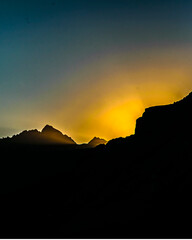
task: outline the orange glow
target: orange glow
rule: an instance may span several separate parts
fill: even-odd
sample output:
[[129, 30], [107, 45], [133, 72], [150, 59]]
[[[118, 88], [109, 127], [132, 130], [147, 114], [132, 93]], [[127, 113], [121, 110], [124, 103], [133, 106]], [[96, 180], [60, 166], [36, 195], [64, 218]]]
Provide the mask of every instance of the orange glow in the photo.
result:
[[[136, 119], [141, 116], [145, 108], [152, 106], [172, 103], [186, 96], [192, 89], [192, 83], [191, 79], [192, 75], [190, 63], [191, 50], [183, 51], [183, 53], [177, 49], [177, 52], [171, 51], [147, 53], [136, 53], [137, 56], [142, 56], [138, 59], [133, 56], [129, 62], [124, 59], [120, 61], [121, 57], [117, 56], [87, 65], [77, 73], [70, 77], [69, 85], [65, 85], [65, 78], [59, 86], [52, 86], [52, 89], [43, 96], [43, 107], [39, 108], [39, 113], [31, 119], [38, 123], [40, 130], [44, 125], [49, 124], [55, 127], [74, 139], [77, 143], [88, 142], [95, 136], [103, 138], [107, 140], [118, 137], [124, 137], [134, 133], [135, 127]], [[31, 127], [38, 126], [34, 122]], [[35, 108], [35, 114], [38, 109]]]
[[113, 138], [119, 136], [125, 137], [133, 133], [134, 132], [135, 124], [135, 119], [139, 117], [141, 113], [144, 109], [144, 107], [140, 99], [131, 99], [126, 102], [119, 103], [115, 104], [107, 109], [100, 117], [99, 120], [101, 125], [102, 124], [103, 125], [103, 129], [109, 129], [109, 132], [107, 138]]
[[[69, 100], [69, 105], [63, 105], [60, 114], [56, 117], [63, 120], [60, 126], [64, 133], [68, 129], [69, 135], [79, 142], [87, 142], [96, 135], [107, 140], [118, 137], [124, 137], [134, 133], [135, 127], [136, 119], [141, 116], [146, 107], [157, 105], [168, 104], [180, 99], [188, 93], [190, 89], [190, 71], [178, 67], [176, 68], [165, 63], [158, 66], [155, 64], [151, 65], [145, 64], [132, 69], [126, 68], [125, 66], [110, 68], [110, 70], [106, 67], [105, 71], [95, 74], [91, 73], [86, 76], [85, 80], [82, 80], [78, 86], [74, 86], [70, 91], [70, 95], [74, 98]], [[90, 84], [87, 79], [92, 79]]]

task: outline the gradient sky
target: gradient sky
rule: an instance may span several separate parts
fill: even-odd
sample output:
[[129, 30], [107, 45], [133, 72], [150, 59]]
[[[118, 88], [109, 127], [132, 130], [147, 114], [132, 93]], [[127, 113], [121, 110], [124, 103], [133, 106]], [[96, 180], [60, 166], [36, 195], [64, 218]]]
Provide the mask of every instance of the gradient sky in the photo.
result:
[[192, 0], [186, 0], [50, 0], [0, 0], [0, 137], [14, 134], [26, 129], [42, 129], [46, 123], [52, 125], [70, 136], [79, 143], [88, 141], [95, 136], [103, 137], [108, 140], [115, 137], [128, 136], [134, 132], [135, 121], [148, 106], [171, 103], [182, 98], [192, 90], [192, 13]]

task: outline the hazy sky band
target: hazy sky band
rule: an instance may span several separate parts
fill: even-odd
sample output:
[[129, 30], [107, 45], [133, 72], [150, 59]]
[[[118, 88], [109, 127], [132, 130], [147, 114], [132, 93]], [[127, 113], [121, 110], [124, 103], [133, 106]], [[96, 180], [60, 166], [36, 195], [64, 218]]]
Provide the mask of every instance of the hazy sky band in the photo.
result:
[[[114, 118], [108, 116], [119, 114], [123, 118], [126, 106], [130, 108], [130, 99], [134, 99], [138, 106], [138, 114], [147, 105], [169, 101], [176, 99], [191, 90], [190, 80], [191, 74], [190, 70], [191, 52], [191, 20], [192, 1], [162, 1], [128, 1], [123, 0], [67, 1], [51, 0], [38, 1], [0, 0], [0, 107], [1, 113], [0, 122], [1, 128], [0, 135], [10, 134], [9, 128], [18, 131], [31, 128], [41, 128], [45, 123], [53, 124], [79, 141], [88, 141], [92, 135], [99, 134], [106, 138], [129, 134], [126, 127], [120, 131], [115, 131], [121, 123], [119, 118], [113, 126]], [[156, 101], [151, 92], [151, 98], [146, 100], [146, 95], [140, 87], [146, 86], [146, 92], [151, 84], [166, 93]], [[106, 125], [110, 127], [106, 133]], [[116, 112], [108, 114], [110, 110]], [[176, 94], [178, 88], [180, 92]]]

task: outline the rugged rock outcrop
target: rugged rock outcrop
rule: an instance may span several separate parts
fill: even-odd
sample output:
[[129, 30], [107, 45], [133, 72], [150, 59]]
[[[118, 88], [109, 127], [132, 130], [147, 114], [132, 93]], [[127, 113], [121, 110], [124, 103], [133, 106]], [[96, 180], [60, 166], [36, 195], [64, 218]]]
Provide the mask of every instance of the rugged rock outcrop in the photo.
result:
[[177, 139], [181, 139], [190, 138], [192, 135], [192, 93], [181, 100], [172, 104], [168, 105], [152, 107], [146, 109], [142, 117], [138, 118], [136, 122], [135, 135], [139, 137], [145, 138], [145, 140], [153, 140], [157, 139], [161, 140], [172, 139], [176, 140]]

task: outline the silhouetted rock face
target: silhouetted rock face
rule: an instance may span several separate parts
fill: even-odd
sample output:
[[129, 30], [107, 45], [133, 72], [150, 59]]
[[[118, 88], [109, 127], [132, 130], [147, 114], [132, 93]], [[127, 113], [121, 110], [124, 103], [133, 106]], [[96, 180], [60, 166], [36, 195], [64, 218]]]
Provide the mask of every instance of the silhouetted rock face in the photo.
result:
[[[36, 130], [30, 130], [28, 131], [26, 130], [17, 135], [15, 135], [11, 138], [8, 138], [7, 141], [13, 143], [31, 143], [35, 142], [39, 143], [41, 138], [41, 135], [39, 131], [35, 129]], [[4, 140], [5, 139], [1, 140], [4, 141]]]
[[15, 135], [11, 138], [3, 139], [0, 141], [4, 141], [12, 143], [31, 144], [76, 144], [75, 141], [66, 135], [64, 135], [59, 131], [51, 126], [47, 125], [41, 130], [43, 131], [39, 132], [36, 128], [35, 130], [24, 131], [17, 135]]
[[42, 129], [42, 133], [45, 134], [50, 134], [51, 133], [52, 134], [53, 133], [61, 135], [63, 135], [60, 131], [56, 129], [49, 125], [47, 125]]
[[98, 138], [99, 137], [94, 137], [88, 144], [89, 146], [94, 147], [95, 147], [101, 144], [105, 144], [108, 142], [104, 139]]
[[173, 139], [177, 140], [178, 139], [182, 140], [191, 136], [192, 132], [192, 92], [188, 96], [181, 100], [172, 104], [168, 105], [152, 107], [146, 109], [141, 118], [137, 119], [136, 124], [135, 135], [138, 137], [143, 137], [147, 140], [160, 140]]
[[76, 144], [75, 141], [66, 135], [64, 135], [58, 130], [49, 125], [46, 125], [42, 130], [42, 132], [41, 132], [44, 137], [50, 141], [58, 143], [71, 144]]

